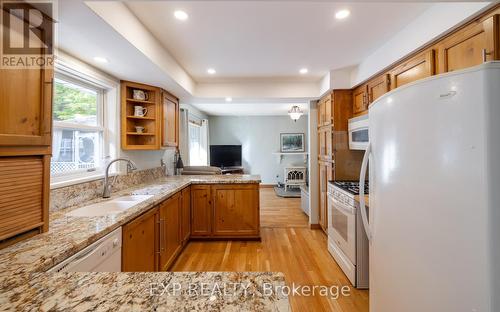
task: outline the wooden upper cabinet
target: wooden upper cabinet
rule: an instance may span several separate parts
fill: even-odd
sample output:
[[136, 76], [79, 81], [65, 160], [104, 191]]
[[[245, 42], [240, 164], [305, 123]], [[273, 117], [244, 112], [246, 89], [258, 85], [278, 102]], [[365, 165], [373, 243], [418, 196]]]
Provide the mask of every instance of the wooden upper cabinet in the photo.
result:
[[123, 237], [122, 254], [122, 272], [152, 272], [157, 271], [157, 263], [158, 259], [157, 255], [158, 247], [158, 227], [159, 217], [158, 208], [156, 207], [123, 226], [122, 239]]
[[44, 70], [30, 69], [0, 69], [0, 146], [51, 146], [52, 105], [53, 79], [53, 71], [48, 69]]
[[178, 99], [166, 91], [162, 90], [162, 126], [161, 124], [162, 132], [162, 146], [167, 147], [171, 146], [173, 147], [177, 147], [179, 143], [179, 104]]
[[211, 226], [212, 218], [212, 212], [211, 191], [209, 185], [191, 185], [191, 237], [197, 237], [210, 236], [212, 232]]
[[390, 79], [388, 74], [384, 74], [368, 82], [367, 86], [369, 103], [371, 103], [381, 96], [389, 91], [389, 89]]
[[330, 93], [321, 98], [318, 102], [318, 127], [320, 127], [332, 124], [333, 120], [332, 100], [331, 93]]
[[[160, 89], [156, 87], [138, 83], [126, 81], [121, 81], [121, 145], [123, 150], [156, 150], [160, 148], [160, 130], [161, 98]], [[136, 114], [136, 109], [141, 112]], [[143, 131], [138, 130], [141, 126]]]
[[393, 69], [390, 73], [391, 89], [394, 89], [408, 83], [424, 78], [431, 76], [435, 74], [435, 59], [434, 50], [430, 50], [416, 56]]
[[364, 84], [354, 89], [353, 94], [353, 112], [354, 116], [363, 114], [368, 108], [368, 88], [367, 84]]
[[174, 195], [160, 204], [159, 213], [160, 217], [159, 224], [159, 247], [160, 251], [159, 268], [160, 271], [165, 271], [173, 262], [182, 247], [181, 236], [181, 193], [179, 192]]
[[328, 127], [323, 127], [319, 129], [318, 130], [318, 145], [319, 151], [318, 156], [320, 160], [332, 161], [333, 157], [333, 146], [332, 127]]
[[443, 40], [438, 44], [439, 58], [439, 73], [443, 73], [461, 69], [477, 65], [487, 61], [500, 59], [499, 42], [499, 15], [497, 14], [482, 21], [475, 22], [454, 34]]

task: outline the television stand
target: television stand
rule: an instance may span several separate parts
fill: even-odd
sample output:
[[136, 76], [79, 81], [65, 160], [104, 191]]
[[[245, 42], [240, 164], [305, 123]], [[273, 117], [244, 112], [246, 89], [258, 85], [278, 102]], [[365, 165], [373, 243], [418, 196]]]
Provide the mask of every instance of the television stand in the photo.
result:
[[224, 168], [220, 168], [223, 175], [224, 174], [243, 174], [244, 172], [243, 167], [222, 167]]

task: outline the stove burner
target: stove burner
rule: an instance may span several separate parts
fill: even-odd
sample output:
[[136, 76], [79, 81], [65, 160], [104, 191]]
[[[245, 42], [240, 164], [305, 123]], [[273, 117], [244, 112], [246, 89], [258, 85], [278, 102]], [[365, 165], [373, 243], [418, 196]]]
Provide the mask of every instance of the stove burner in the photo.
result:
[[[355, 181], [337, 181], [333, 182], [333, 184], [338, 187], [354, 195], [359, 195], [359, 182]], [[365, 181], [365, 194], [369, 194], [369, 183]]]

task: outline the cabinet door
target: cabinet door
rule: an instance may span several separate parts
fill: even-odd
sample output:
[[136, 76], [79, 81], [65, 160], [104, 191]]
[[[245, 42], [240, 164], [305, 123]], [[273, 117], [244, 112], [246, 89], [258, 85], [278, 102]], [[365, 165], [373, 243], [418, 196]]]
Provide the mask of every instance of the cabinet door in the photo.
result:
[[123, 226], [122, 241], [122, 271], [127, 272], [150, 272], [157, 271], [158, 231], [158, 208], [154, 208]]
[[179, 138], [179, 105], [178, 100], [167, 92], [163, 90], [162, 95], [163, 102], [162, 109], [162, 146], [178, 146]]
[[324, 122], [324, 102], [320, 99], [318, 103], [318, 127], [322, 126]]
[[319, 158], [320, 160], [324, 160], [331, 161], [333, 158], [333, 147], [332, 127], [330, 126], [325, 126], [319, 129], [318, 128], [319, 144]]
[[52, 106], [52, 90], [53, 70], [19, 69], [0, 69], [0, 146], [49, 146], [51, 142]]
[[210, 185], [191, 185], [191, 237], [197, 237], [210, 236], [212, 231], [211, 229], [212, 215], [212, 204], [210, 194]]
[[389, 85], [390, 79], [388, 74], [384, 74], [372, 80], [367, 84], [369, 100], [369, 103], [371, 103], [381, 96], [383, 95], [389, 91]]
[[185, 245], [188, 241], [190, 236], [191, 228], [191, 200], [190, 187], [188, 187], [182, 190], [182, 200], [181, 223], [181, 236], [182, 244]]
[[258, 236], [259, 232], [259, 190], [257, 184], [247, 185], [217, 185], [212, 187], [212, 193], [214, 205], [214, 229], [213, 234], [216, 236]]
[[0, 157], [0, 241], [37, 228], [39, 233], [43, 227], [48, 227], [48, 197], [49, 177], [50, 155], [39, 155], [35, 156]]
[[367, 110], [368, 106], [368, 99], [367, 86], [366, 84], [356, 88], [353, 92], [353, 114], [356, 115], [360, 115]]
[[327, 201], [327, 168], [325, 162], [320, 162], [319, 165], [319, 220], [319, 224], [324, 231], [326, 231], [327, 223], [327, 213], [326, 209]]
[[181, 247], [180, 226], [181, 193], [177, 193], [160, 204], [159, 214], [160, 214], [159, 240], [160, 248], [160, 264], [159, 269], [165, 272], [175, 259]]
[[424, 78], [431, 76], [435, 74], [435, 63], [434, 50], [429, 50], [409, 60], [398, 66], [391, 71], [391, 89], [394, 89], [408, 83]]
[[500, 52], [497, 47], [499, 46], [499, 15], [497, 14], [483, 21], [476, 22], [466, 27], [455, 34], [445, 39], [438, 45], [439, 53], [439, 73], [449, 72], [477, 65], [489, 60], [498, 60]]
[[323, 125], [328, 125], [332, 124], [333, 119], [332, 103], [331, 95], [330, 94], [324, 97], [324, 120]]

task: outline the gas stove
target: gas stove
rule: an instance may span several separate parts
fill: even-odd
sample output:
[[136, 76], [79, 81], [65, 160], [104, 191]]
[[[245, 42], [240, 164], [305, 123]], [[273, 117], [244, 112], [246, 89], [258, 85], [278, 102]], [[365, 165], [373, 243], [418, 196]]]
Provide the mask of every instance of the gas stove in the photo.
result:
[[[330, 183], [349, 193], [353, 195], [359, 195], [359, 182], [357, 181], [330, 181]], [[369, 194], [369, 183], [365, 181], [365, 194]]]

